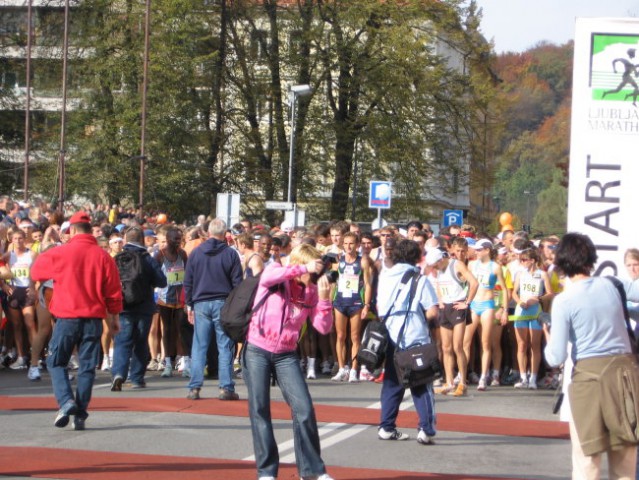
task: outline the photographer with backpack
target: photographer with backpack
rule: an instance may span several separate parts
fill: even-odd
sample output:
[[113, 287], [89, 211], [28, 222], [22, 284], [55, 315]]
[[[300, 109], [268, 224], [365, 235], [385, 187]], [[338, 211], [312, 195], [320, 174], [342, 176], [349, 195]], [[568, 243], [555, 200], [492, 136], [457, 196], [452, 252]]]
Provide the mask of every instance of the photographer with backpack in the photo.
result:
[[[419, 270], [416, 266], [421, 258], [421, 250], [417, 243], [411, 240], [401, 240], [394, 248], [392, 254], [393, 267], [382, 270], [379, 279], [377, 305], [381, 317], [386, 317], [389, 340], [386, 355], [385, 370], [381, 395], [381, 418], [378, 434], [379, 440], [408, 440], [410, 436], [396, 429], [396, 421], [406, 388], [398, 377], [394, 361], [394, 353], [397, 348], [404, 349], [412, 345], [432, 343], [426, 318], [437, 317], [437, 299], [435, 291], [425, 276], [419, 275]], [[410, 387], [414, 405], [419, 417], [417, 440], [419, 444], [432, 444], [436, 433], [435, 426], [434, 396], [431, 382], [426, 384]], [[414, 271], [413, 276], [408, 273]]]
[[152, 317], [156, 310], [156, 305], [154, 299], [154, 287], [163, 288], [167, 286], [167, 279], [158, 262], [149, 255], [144, 244], [144, 231], [138, 227], [132, 227], [125, 232], [125, 244], [123, 250], [114, 258], [120, 274], [124, 309], [120, 315], [120, 331], [115, 337], [115, 343], [112, 370], [113, 377], [111, 391], [120, 392], [123, 384], [130, 372], [130, 382], [134, 388], [144, 388], [146, 384], [144, 378], [147, 364], [150, 358], [148, 339]]

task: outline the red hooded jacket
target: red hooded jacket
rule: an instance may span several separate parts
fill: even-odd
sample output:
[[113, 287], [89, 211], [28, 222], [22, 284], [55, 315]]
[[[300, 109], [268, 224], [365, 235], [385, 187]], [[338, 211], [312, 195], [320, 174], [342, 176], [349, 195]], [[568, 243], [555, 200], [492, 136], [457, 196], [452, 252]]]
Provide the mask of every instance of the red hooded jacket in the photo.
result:
[[109, 254], [99, 247], [95, 238], [90, 234], [75, 234], [67, 244], [48, 250], [37, 257], [31, 268], [31, 276], [34, 281], [45, 281], [53, 278], [54, 283], [53, 296], [49, 306], [51, 313], [57, 318], [105, 318], [107, 313], [116, 314], [122, 311], [122, 293], [120, 279], [116, 264]]

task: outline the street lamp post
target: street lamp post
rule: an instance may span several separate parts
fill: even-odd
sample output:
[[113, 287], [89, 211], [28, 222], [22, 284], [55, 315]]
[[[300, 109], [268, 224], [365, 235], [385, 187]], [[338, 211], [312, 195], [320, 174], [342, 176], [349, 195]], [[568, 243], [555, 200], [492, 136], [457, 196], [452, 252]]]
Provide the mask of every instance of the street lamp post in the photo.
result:
[[[308, 84], [303, 84], [301, 85], [295, 85], [290, 87], [289, 96], [289, 100], [291, 111], [291, 125], [290, 142], [289, 165], [288, 185], [287, 202], [292, 203], [292, 191], [293, 169], [295, 133], [295, 127], [296, 116], [295, 114], [297, 97], [311, 95], [312, 89]], [[294, 226], [297, 226], [297, 209], [294, 205], [294, 216], [293, 220]]]
[[531, 219], [530, 206], [530, 202], [531, 196], [535, 195], [534, 194], [533, 192], [526, 190], [524, 190], [524, 194], [527, 198], [527, 224], [530, 231], [531, 229]]

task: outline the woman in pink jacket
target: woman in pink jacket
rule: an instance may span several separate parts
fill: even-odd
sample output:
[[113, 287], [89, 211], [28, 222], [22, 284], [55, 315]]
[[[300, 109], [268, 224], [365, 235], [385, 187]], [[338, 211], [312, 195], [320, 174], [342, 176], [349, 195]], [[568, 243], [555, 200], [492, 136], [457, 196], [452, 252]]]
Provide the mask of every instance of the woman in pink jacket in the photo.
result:
[[320, 454], [320, 443], [315, 413], [296, 350], [299, 333], [306, 319], [310, 318], [315, 329], [322, 334], [329, 333], [332, 326], [331, 303], [329, 299], [330, 287], [327, 277], [321, 276], [315, 284], [312, 274], [320, 273], [323, 269], [320, 252], [310, 245], [301, 244], [292, 251], [288, 267], [275, 262], [266, 267], [262, 273], [256, 296], [256, 303], [269, 294], [263, 306], [253, 315], [249, 329], [243, 360], [243, 376], [248, 389], [249, 408], [256, 462], [259, 480], [269, 480], [277, 478], [279, 463], [279, 454], [273, 431], [270, 408], [270, 376], [274, 374], [284, 397], [292, 411], [296, 461], [299, 473], [303, 480], [332, 480], [326, 472], [325, 466]]

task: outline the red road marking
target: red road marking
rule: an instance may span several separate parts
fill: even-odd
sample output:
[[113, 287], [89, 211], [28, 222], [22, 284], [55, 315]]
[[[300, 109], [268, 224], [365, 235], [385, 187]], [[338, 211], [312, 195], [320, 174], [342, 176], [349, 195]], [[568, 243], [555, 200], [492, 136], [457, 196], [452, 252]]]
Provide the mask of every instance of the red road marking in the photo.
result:
[[[438, 413], [437, 418], [437, 429], [442, 431], [522, 437], [533, 437], [555, 439], [569, 439], [568, 427], [566, 423], [555, 421], [527, 420], [469, 415]], [[126, 411], [184, 413], [225, 416], [248, 417], [248, 405], [246, 401], [228, 402], [212, 399], [193, 401], [181, 398], [173, 398], [93, 397], [90, 406], [91, 411]], [[367, 408], [315, 404], [316, 415], [319, 422], [335, 422], [351, 424], [378, 425], [379, 411]], [[34, 397], [0, 396], [0, 410], [56, 410], [57, 406], [53, 397]], [[418, 417], [415, 411], [400, 411], [396, 426], [404, 428], [416, 428]], [[290, 411], [285, 402], [272, 402], [272, 418], [282, 420], [291, 420]]]
[[[57, 478], [87, 480], [111, 480], [115, 478], [119, 480], [173, 480], [180, 475], [191, 480], [209, 480], [213, 479], [234, 480], [255, 478], [255, 462], [227, 459], [166, 456], [97, 451], [75, 450], [34, 447], [17, 447], [3, 446], [0, 450], [0, 475], [42, 478]], [[341, 480], [366, 480], [397, 479], [406, 480], [429, 479], [456, 480], [486, 480], [494, 477], [412, 472], [328, 466], [328, 473]], [[295, 465], [280, 464], [278, 479], [299, 479]], [[499, 480], [514, 480], [500, 476]]]

